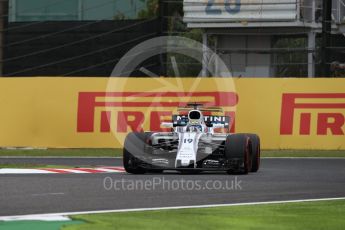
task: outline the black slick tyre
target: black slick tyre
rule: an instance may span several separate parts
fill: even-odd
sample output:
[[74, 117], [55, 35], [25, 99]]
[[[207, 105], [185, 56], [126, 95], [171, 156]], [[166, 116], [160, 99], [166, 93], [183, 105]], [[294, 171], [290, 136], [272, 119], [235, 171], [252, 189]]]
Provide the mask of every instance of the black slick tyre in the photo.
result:
[[251, 162], [250, 149], [251, 151], [250, 144], [250, 139], [247, 135], [243, 134], [232, 134], [227, 137], [225, 145], [225, 155], [228, 161], [238, 162], [236, 163], [238, 164], [236, 168], [227, 172], [230, 174], [248, 174], [251, 170]]
[[146, 173], [146, 170], [138, 165], [139, 160], [136, 156], [144, 155], [145, 153], [145, 148], [146, 142], [148, 135], [148, 133], [137, 133], [133, 132], [128, 134], [125, 140], [123, 151], [123, 164], [125, 169], [127, 173], [136, 174], [142, 174]]

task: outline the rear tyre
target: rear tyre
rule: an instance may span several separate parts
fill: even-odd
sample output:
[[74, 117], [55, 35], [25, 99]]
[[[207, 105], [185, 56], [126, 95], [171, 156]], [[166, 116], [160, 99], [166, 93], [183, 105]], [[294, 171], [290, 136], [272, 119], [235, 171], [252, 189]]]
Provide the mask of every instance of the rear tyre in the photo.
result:
[[247, 134], [247, 135], [250, 139], [252, 149], [251, 147], [252, 154], [251, 152], [252, 161], [252, 165], [251, 172], [256, 172], [259, 170], [260, 166], [260, 158], [261, 152], [260, 143], [260, 139], [258, 135], [254, 134]]
[[135, 133], [133, 132], [128, 134], [125, 140], [125, 142], [123, 152], [123, 164], [126, 171], [127, 172], [133, 174], [142, 174], [146, 173], [146, 170], [138, 165], [139, 160], [136, 156], [144, 155], [145, 153], [145, 147], [147, 139], [150, 134], [148, 133]]
[[247, 135], [243, 134], [232, 134], [227, 137], [225, 145], [225, 155], [228, 161], [232, 162], [231, 165], [234, 162], [238, 163], [237, 164], [234, 169], [228, 171], [229, 174], [248, 174], [248, 173], [251, 169], [250, 147], [250, 139]]

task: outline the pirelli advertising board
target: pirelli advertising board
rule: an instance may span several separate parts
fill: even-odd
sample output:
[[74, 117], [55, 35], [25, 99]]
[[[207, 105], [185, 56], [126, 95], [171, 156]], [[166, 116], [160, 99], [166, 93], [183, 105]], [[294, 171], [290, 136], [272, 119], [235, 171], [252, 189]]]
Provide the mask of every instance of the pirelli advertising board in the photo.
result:
[[177, 107], [190, 102], [199, 102], [209, 106], [223, 107], [224, 112], [217, 115], [230, 117], [229, 128], [219, 131], [243, 133], [250, 132], [259, 134], [262, 140], [262, 148], [267, 149], [345, 149], [345, 79], [275, 79], [187, 78], [2, 78], [0, 82], [0, 147], [40, 147], [63, 148], [121, 148], [127, 133], [133, 131], [165, 131], [159, 124], [163, 121], [171, 121], [172, 115], [177, 114]]

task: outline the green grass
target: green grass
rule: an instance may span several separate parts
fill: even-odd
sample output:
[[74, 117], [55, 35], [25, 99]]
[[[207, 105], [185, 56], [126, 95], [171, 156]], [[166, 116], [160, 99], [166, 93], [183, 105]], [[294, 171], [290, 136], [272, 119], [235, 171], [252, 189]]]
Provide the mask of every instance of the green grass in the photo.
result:
[[[52, 157], [56, 156], [57, 157], [61, 156], [62, 157], [122, 157], [122, 149], [50, 149], [44, 150], [38, 149], [26, 150], [20, 149], [10, 150], [4, 149], [0, 149], [0, 157], [13, 156], [11, 157], [20, 156], [28, 157], [32, 156], [37, 157], [41, 157], [47, 156]], [[262, 153], [262, 157], [345, 157], [345, 150], [263, 150]]]
[[343, 230], [345, 225], [345, 200], [339, 201], [307, 202], [282, 204], [260, 205], [214, 208], [153, 211], [99, 214], [83, 215], [71, 216], [75, 220], [84, 221], [84, 224], [67, 226], [62, 230], [89, 230], [138, 229], [142, 230], [161, 229], [169, 230], [184, 229], [192, 230], [221, 229], [229, 229], [242, 230], [246, 229], [279, 230], [304, 230], [308, 229], [319, 230], [329, 229], [336, 230]]
[[71, 221], [7, 221], [5, 222], [0, 222], [0, 230], [24, 230], [28, 229], [37, 230], [57, 230], [62, 229], [60, 228], [67, 225], [78, 224], [81, 222]]

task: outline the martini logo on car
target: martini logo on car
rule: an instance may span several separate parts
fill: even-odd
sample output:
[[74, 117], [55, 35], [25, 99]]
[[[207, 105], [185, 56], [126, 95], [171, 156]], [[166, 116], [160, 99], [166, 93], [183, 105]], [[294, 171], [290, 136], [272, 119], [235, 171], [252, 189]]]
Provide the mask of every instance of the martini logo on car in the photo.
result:
[[[204, 120], [206, 123], [217, 124], [223, 124], [225, 128], [229, 128], [230, 124], [230, 119], [231, 115], [229, 116], [210, 116], [206, 115], [205, 117], [204, 115]], [[186, 115], [173, 115], [172, 119], [174, 125], [185, 125], [187, 122], [188, 124], [188, 116]]]

